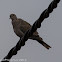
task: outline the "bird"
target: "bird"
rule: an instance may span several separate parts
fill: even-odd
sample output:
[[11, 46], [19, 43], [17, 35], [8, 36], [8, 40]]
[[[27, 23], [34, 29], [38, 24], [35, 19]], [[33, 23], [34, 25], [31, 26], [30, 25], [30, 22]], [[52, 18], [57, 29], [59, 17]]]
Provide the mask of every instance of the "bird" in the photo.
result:
[[[11, 21], [13, 28], [14, 31], [17, 36], [21, 38], [20, 39], [23, 37], [27, 30], [31, 28], [33, 26], [24, 20], [20, 18], [19, 18], [14, 14], [10, 14], [10, 19], [13, 21]], [[29, 39], [35, 40], [39, 43], [41, 44], [47, 49], [51, 48], [51, 46], [50, 46], [46, 43], [45, 43], [41, 37], [39, 35], [37, 31], [37, 29], [30, 38], [29, 36]]]

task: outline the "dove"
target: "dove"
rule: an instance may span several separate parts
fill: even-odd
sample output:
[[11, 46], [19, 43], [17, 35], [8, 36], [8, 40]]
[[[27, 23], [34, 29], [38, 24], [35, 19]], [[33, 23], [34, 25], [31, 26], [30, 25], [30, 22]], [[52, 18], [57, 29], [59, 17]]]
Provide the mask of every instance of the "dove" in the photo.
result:
[[[15, 33], [18, 37], [22, 38], [26, 32], [26, 31], [32, 27], [32, 25], [31, 25], [27, 22], [20, 18], [16, 18], [18, 17], [14, 14], [10, 14], [10, 19], [13, 21], [11, 21], [13, 28], [13, 29]], [[46, 44], [40, 36], [39, 36], [37, 31], [35, 31], [31, 37], [28, 38], [34, 40], [35, 40], [41, 44], [47, 49], [51, 48], [52, 47], [47, 44], [47, 42]]]

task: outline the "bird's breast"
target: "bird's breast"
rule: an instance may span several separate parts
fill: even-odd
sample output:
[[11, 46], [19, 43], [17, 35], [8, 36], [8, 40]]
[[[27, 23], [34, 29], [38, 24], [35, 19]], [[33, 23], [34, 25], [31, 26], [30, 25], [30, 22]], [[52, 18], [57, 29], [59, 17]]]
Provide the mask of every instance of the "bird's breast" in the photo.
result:
[[19, 28], [14, 28], [14, 30], [15, 34], [19, 37], [22, 37], [23, 35]]

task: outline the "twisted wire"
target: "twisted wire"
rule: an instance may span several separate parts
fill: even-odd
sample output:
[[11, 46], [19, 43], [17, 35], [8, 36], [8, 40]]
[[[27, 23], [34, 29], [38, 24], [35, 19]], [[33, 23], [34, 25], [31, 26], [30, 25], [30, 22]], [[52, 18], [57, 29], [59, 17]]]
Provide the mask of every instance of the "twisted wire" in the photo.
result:
[[10, 60], [12, 56], [17, 54], [18, 50], [20, 50], [22, 46], [24, 46], [26, 41], [27, 41], [30, 36], [32, 36], [32, 35], [37, 29], [38, 28], [42, 27], [41, 26], [41, 24], [45, 18], [48, 18], [50, 13], [54, 10], [53, 9], [57, 7], [57, 4], [61, 1], [59, 0], [53, 0], [50, 4], [47, 9], [44, 10], [38, 19], [39, 20], [36, 20], [31, 28], [29, 29], [28, 30], [25, 34], [18, 42], [16, 45], [17, 46], [15, 46], [11, 49], [7, 55], [8, 56], [5, 56], [1, 62], [9, 62], [9, 60]]

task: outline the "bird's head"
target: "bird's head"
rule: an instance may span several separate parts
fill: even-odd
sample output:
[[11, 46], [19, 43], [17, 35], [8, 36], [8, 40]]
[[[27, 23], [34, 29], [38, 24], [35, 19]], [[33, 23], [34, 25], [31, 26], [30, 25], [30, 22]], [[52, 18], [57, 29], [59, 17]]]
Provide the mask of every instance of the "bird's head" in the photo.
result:
[[10, 19], [15, 20], [17, 19], [17, 16], [14, 14], [10, 14]]

